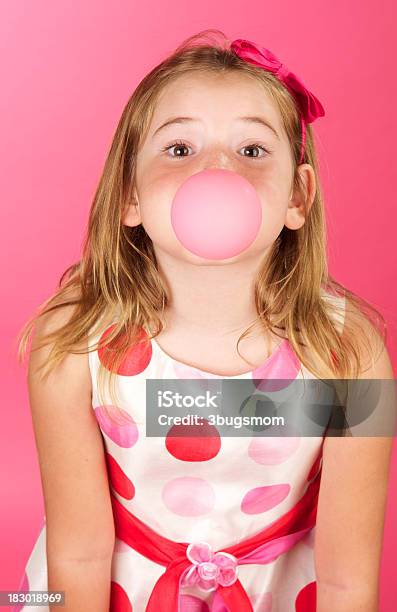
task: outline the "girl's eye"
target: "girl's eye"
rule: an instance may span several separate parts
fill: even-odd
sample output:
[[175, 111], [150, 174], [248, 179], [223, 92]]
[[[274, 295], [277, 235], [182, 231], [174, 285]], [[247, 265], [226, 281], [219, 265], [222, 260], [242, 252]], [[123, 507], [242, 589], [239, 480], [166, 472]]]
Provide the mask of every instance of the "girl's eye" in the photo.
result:
[[[243, 147], [243, 149], [253, 149], [260, 150], [266, 154], [261, 156], [258, 154], [252, 155], [254, 156], [243, 154], [244, 157], [250, 157], [254, 159], [259, 157], [261, 158], [265, 157], [269, 152], [264, 146], [256, 143]], [[183, 141], [175, 141], [175, 142], [161, 149], [163, 153], [168, 151], [175, 148], [175, 149], [180, 151], [183, 149], [187, 150], [188, 148]], [[182, 158], [187, 156], [180, 152], [175, 155], [171, 155], [170, 157], [175, 158]]]
[[252, 156], [244, 154], [242, 156], [255, 158], [262, 157], [260, 158], [266, 157], [266, 156], [269, 152], [264, 146], [256, 143], [253, 143], [253, 144], [243, 147], [243, 149], [256, 149], [256, 150], [260, 149], [265, 155], [259, 156], [259, 154], [256, 154]]
[[[188, 149], [183, 141], [177, 141], [161, 149], [163, 153], [174, 148], [181, 150], [183, 148]], [[185, 155], [179, 153], [175, 155], [171, 155], [171, 157], [178, 158], [185, 157]]]

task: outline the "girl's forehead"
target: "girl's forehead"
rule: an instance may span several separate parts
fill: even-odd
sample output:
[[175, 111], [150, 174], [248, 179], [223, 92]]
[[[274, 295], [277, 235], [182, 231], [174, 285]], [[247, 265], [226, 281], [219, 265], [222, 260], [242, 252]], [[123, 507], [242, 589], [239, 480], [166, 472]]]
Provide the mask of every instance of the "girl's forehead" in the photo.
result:
[[275, 102], [266, 90], [265, 85], [251, 77], [242, 73], [207, 73], [197, 72], [177, 76], [163, 88], [155, 105], [151, 125], [156, 124], [166, 120], [171, 114], [175, 116], [189, 114], [199, 115], [203, 117], [217, 116], [221, 115], [223, 119], [227, 117], [247, 116], [261, 114], [271, 121], [275, 126], [281, 128], [281, 118]]

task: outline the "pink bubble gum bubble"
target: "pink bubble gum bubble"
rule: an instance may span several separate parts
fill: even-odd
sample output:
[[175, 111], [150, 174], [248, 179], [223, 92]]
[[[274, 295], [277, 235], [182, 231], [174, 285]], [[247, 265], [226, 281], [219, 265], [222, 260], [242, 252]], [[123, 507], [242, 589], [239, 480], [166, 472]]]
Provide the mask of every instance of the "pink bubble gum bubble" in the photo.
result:
[[209, 259], [226, 259], [237, 255], [249, 247], [258, 234], [262, 219], [262, 211], [261, 202], [253, 185], [241, 175], [232, 171], [223, 169], [207, 169], [190, 176], [178, 189], [173, 200], [171, 210], [171, 222], [177, 238], [186, 249], [199, 256]]

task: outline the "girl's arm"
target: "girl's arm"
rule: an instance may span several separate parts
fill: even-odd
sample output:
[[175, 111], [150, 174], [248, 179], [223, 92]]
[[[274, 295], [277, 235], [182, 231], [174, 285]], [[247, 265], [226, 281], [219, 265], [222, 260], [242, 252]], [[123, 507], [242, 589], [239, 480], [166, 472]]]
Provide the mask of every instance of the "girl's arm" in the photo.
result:
[[[29, 397], [43, 489], [46, 517], [46, 543], [49, 590], [65, 591], [65, 611], [75, 612], [91, 610], [108, 612], [109, 608], [112, 557], [115, 536], [113, 519], [102, 439], [91, 404], [91, 382], [87, 354], [70, 354], [44, 381], [36, 370], [50, 352], [51, 343], [30, 354], [28, 377]], [[32, 345], [34, 349], [42, 334], [54, 330], [66, 322], [72, 305], [47, 314], [36, 322], [36, 331]]]
[[[387, 498], [389, 464], [393, 437], [327, 437], [324, 442], [322, 475], [319, 496], [315, 542], [315, 560], [317, 579], [317, 612], [348, 612], [353, 611], [378, 612], [379, 575], [382, 547], [385, 509]], [[358, 378], [379, 379], [394, 379], [393, 370], [386, 348], [382, 345], [383, 349], [376, 363]], [[379, 340], [373, 335], [373, 355], [379, 355]], [[395, 411], [395, 403], [391, 401], [390, 410]]]

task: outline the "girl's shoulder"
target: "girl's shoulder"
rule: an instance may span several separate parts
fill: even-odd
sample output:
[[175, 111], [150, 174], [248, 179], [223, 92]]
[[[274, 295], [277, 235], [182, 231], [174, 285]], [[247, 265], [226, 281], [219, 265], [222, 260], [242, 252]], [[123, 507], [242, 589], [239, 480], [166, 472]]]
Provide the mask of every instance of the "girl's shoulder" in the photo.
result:
[[[34, 330], [29, 361], [30, 365], [34, 363], [35, 365], [43, 363], [49, 358], [57, 336], [57, 333], [64, 329], [70, 322], [76, 308], [76, 302], [77, 292], [71, 292], [67, 297], [67, 301], [57, 305], [48, 310], [44, 309], [36, 318], [34, 324]], [[79, 351], [85, 349], [85, 341], [83, 340], [74, 347]]]
[[55, 300], [52, 304], [49, 299], [34, 320], [28, 363], [27, 380], [30, 392], [36, 396], [42, 397], [46, 393], [57, 393], [65, 385], [65, 381], [71, 380], [74, 388], [78, 388], [81, 397], [90, 397], [92, 390], [92, 384], [86, 348], [86, 339], [82, 338], [68, 345], [65, 340], [70, 334], [71, 321], [78, 304], [78, 290], [63, 292], [62, 300]]

